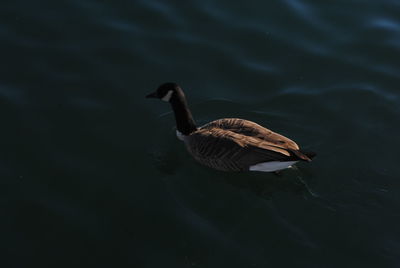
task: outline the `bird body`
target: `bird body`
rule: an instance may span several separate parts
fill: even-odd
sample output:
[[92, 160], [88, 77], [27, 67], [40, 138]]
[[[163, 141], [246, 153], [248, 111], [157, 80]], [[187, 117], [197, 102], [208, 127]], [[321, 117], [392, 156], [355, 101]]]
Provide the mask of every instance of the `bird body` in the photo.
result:
[[[225, 118], [213, 121], [199, 128], [188, 136], [183, 135], [183, 140], [189, 153], [199, 162], [214, 169], [225, 171], [277, 171], [288, 167], [300, 160], [310, 160], [307, 156], [301, 153], [297, 144], [291, 140], [285, 137], [255, 123], [247, 120], [235, 118]], [[292, 151], [297, 151], [297, 156], [294, 152]]]
[[293, 141], [258, 124], [251, 121], [237, 118], [225, 118], [216, 120], [198, 128], [196, 127], [186, 102], [186, 99], [182, 90], [179, 86], [173, 83], [167, 83], [160, 86], [156, 92], [149, 95], [147, 97], [159, 98], [165, 101], [170, 102], [174, 111], [177, 124], [177, 135], [184, 143], [188, 151], [199, 163], [212, 168], [223, 171], [232, 171], [236, 172], [245, 171], [258, 171], [269, 172], [278, 171], [289, 167], [299, 161], [310, 161], [316, 153], [308, 153], [301, 151], [298, 145]]

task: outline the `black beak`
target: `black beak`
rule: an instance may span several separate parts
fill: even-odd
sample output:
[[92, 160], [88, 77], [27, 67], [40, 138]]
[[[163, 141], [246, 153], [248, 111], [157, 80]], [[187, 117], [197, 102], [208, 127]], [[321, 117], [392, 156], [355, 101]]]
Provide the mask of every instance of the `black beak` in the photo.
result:
[[146, 95], [146, 98], [158, 98], [157, 93], [158, 92], [156, 92]]

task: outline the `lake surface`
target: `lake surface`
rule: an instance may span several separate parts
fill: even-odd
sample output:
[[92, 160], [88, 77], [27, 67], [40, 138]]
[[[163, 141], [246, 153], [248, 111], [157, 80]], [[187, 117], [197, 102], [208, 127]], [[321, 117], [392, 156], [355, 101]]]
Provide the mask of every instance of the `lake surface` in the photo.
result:
[[[0, 12], [0, 51], [1, 55], [0, 88], [1, 145], [0, 164], [1, 218], [0, 267], [354, 267], [400, 267], [400, 137], [400, 2], [396, 0], [344, 1], [289, 0], [271, 1], [164, 1], [158, 0], [84, 1], [6, 1], [2, 2]], [[266, 173], [222, 173], [199, 165], [189, 156], [181, 142], [176, 139], [174, 117], [168, 104], [143, 98], [165, 81], [175, 81], [183, 87], [198, 125], [223, 117], [236, 117], [249, 119], [295, 140], [305, 149], [316, 151], [318, 155], [312, 163], [302, 163], [278, 176]]]

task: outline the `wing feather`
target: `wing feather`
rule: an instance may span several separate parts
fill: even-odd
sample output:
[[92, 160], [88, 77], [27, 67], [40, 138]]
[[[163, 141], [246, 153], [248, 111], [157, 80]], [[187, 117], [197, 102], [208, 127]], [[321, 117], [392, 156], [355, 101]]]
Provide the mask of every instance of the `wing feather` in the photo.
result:
[[239, 171], [248, 170], [249, 167], [258, 163], [270, 161], [287, 161], [292, 159], [293, 155], [287, 150], [269, 141], [243, 135], [226, 129], [208, 127], [200, 129], [189, 136], [186, 143], [188, 151], [192, 154], [195, 159], [204, 164], [211, 167], [222, 170]]
[[251, 137], [268, 142], [273, 146], [291, 150], [299, 150], [299, 146], [295, 142], [288, 138], [284, 136], [274, 132], [254, 122], [242, 119], [234, 118], [226, 118], [217, 120], [210, 122], [201, 128], [218, 128], [231, 131], [235, 133], [241, 134], [247, 137]]

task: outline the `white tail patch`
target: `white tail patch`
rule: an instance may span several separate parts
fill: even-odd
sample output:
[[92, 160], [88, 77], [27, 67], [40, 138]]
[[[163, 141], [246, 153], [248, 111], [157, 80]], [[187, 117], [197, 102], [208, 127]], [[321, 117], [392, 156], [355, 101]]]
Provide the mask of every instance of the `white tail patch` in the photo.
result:
[[172, 90], [169, 90], [165, 96], [160, 99], [164, 100], [162, 101], [169, 102], [172, 96], [173, 92]]
[[255, 171], [270, 172], [277, 171], [288, 168], [292, 165], [296, 163], [298, 161], [288, 161], [284, 162], [276, 161], [273, 161], [269, 162], [265, 162], [254, 165], [249, 167], [250, 172], [251, 171]]

